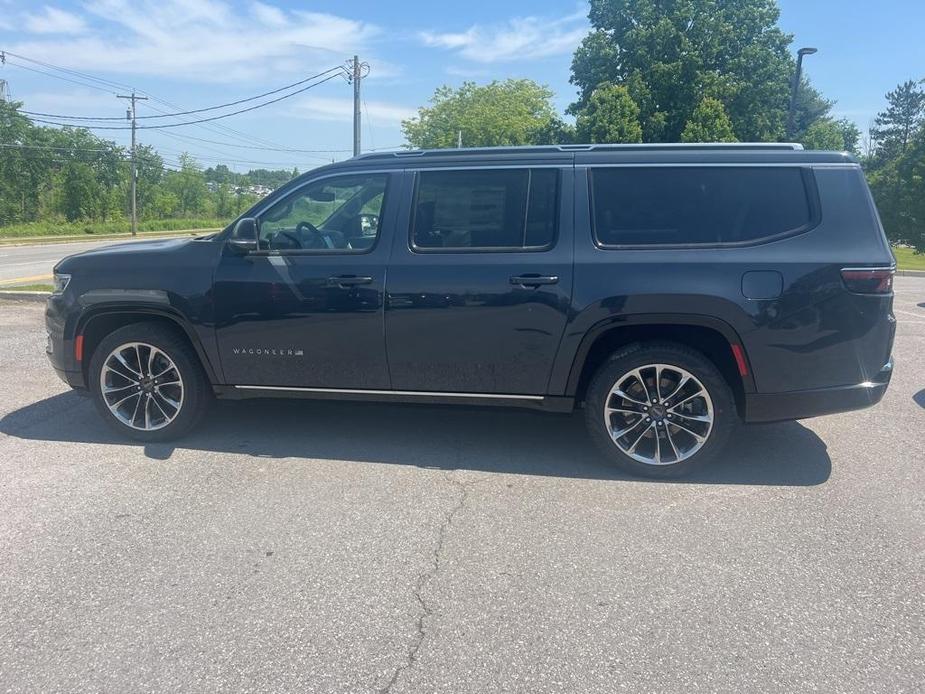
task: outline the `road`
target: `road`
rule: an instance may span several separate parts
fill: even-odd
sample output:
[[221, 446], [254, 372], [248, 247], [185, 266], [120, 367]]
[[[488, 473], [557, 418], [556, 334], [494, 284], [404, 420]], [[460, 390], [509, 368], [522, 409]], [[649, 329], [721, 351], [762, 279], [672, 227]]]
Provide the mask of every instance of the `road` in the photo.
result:
[[920, 692], [925, 672], [925, 278], [897, 278], [896, 376], [882, 404], [865, 411], [738, 430], [723, 461], [683, 483], [631, 480], [606, 467], [584, 438], [581, 417], [510, 411], [297, 401], [219, 403], [199, 431], [176, 445], [133, 445], [109, 433], [88, 401], [62, 387], [45, 362], [41, 307], [31, 303], [0, 303], [0, 692], [171, 691], [442, 692]]
[[[65, 243], [51, 243], [42, 245], [12, 246], [0, 245], [0, 286], [31, 283], [42, 283], [50, 281], [55, 264], [65, 257], [88, 250], [118, 243], [133, 242], [129, 239], [111, 239], [100, 241]], [[152, 240], [158, 236], [145, 236], [142, 240]]]

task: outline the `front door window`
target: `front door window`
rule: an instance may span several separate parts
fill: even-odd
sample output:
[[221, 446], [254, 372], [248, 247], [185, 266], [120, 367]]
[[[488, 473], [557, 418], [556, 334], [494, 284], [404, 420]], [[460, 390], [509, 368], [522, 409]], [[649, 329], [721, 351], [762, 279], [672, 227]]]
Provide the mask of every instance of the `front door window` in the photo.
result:
[[380, 221], [387, 180], [387, 174], [362, 174], [326, 178], [311, 183], [279, 201], [259, 217], [259, 241], [261, 250], [290, 251], [309, 251], [323, 253], [360, 253], [368, 251], [374, 246], [379, 235]]

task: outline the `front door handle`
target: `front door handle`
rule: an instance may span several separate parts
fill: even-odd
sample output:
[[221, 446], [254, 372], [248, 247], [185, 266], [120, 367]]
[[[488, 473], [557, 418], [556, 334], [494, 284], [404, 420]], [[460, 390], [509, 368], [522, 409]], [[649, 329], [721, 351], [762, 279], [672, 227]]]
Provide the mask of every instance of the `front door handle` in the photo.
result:
[[559, 283], [559, 276], [546, 276], [535, 274], [527, 274], [523, 275], [513, 276], [509, 279], [511, 284], [525, 287], [534, 288], [544, 285], [551, 285]]
[[355, 286], [371, 284], [373, 282], [373, 278], [369, 276], [344, 275], [340, 276], [334, 276], [327, 278], [330, 284], [345, 288]]

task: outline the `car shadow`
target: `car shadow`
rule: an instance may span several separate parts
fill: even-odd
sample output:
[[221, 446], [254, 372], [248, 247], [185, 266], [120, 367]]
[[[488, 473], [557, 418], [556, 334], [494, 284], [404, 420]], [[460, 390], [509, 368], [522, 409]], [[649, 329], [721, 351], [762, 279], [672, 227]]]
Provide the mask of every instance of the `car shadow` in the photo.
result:
[[913, 397], [914, 402], [920, 406], [920, 407], [925, 408], [925, 388], [916, 393]]
[[[509, 409], [303, 400], [219, 401], [196, 430], [176, 443], [139, 444], [149, 458], [168, 460], [177, 449], [242, 454], [270, 459], [297, 458], [408, 465], [429, 468], [605, 480], [635, 480], [610, 466], [587, 438], [581, 413], [563, 415]], [[739, 427], [722, 457], [684, 480], [665, 480], [678, 483], [807, 486], [824, 483], [831, 474], [831, 462], [824, 443], [815, 433], [796, 422]], [[0, 431], [8, 436], [37, 441], [126, 445], [128, 441], [109, 429], [88, 399], [70, 391], [21, 408], [0, 419]]]

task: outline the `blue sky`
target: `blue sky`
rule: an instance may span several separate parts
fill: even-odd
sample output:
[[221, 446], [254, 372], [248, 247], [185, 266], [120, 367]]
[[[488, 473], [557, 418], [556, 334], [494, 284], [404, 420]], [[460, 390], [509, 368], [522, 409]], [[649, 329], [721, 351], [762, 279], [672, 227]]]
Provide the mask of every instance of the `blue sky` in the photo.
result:
[[[122, 83], [190, 109], [250, 96], [327, 69], [358, 52], [372, 70], [364, 85], [364, 148], [386, 148], [402, 144], [399, 121], [426, 102], [437, 85], [525, 76], [551, 86], [561, 111], [574, 99], [575, 89], [568, 82], [571, 53], [588, 29], [586, 2], [542, 0], [508, 0], [504, 2], [297, 2], [287, 0], [103, 0], [35, 2], [0, 0], [0, 49]], [[850, 117], [864, 130], [883, 104], [883, 94], [903, 80], [925, 78], [925, 42], [921, 41], [921, 27], [925, 25], [925, 1], [911, 0], [780, 0], [782, 29], [795, 35], [794, 47], [812, 45], [820, 51], [806, 60], [807, 74], [826, 96], [837, 101], [834, 115]], [[258, 111], [230, 118], [215, 125], [140, 132], [140, 141], [155, 145], [169, 162], [188, 150], [206, 166], [224, 160], [240, 171], [259, 166], [309, 168], [331, 158], [348, 157], [351, 144], [351, 87], [337, 78], [302, 95]], [[28, 110], [77, 115], [122, 115], [125, 105], [113, 96], [114, 89], [95, 89], [22, 69], [34, 65], [14, 58], [0, 71], [15, 99], [24, 101]], [[278, 145], [306, 150], [341, 150], [298, 154], [227, 145], [253, 143], [258, 137], [262, 146]], [[152, 115], [164, 104], [148, 101], [138, 113]], [[98, 131], [118, 141], [128, 142], [127, 133]]]

